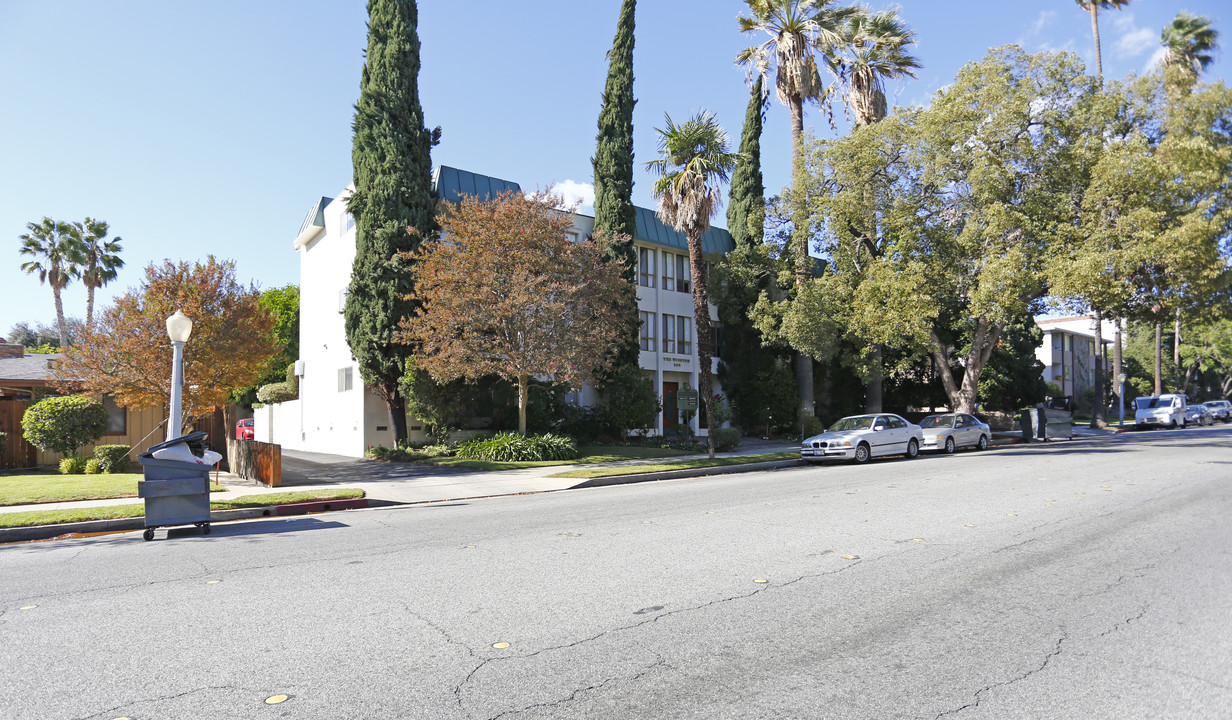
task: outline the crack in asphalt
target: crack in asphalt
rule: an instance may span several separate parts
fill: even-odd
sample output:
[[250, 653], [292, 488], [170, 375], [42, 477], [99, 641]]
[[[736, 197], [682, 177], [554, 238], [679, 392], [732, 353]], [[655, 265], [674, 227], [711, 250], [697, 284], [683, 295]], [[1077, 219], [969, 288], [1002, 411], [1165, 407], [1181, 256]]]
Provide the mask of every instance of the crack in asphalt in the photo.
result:
[[1057, 641], [1052, 651], [1046, 654], [1041, 664], [1037, 667], [1019, 676], [983, 687], [974, 694], [974, 701], [955, 709], [940, 713], [935, 716], [934, 720], [949, 716], [956, 715], [964, 710], [978, 706], [982, 701], [981, 695], [996, 688], [1008, 686], [1017, 683], [1041, 672], [1047, 668], [1051, 660], [1063, 652], [1062, 645], [1068, 638], [1068, 633], [1062, 630], [1062, 635]]
[[656, 669], [667, 665], [666, 661], [660, 654], [651, 652], [656, 656], [656, 661], [645, 667], [629, 678], [614, 677], [606, 678], [600, 682], [586, 687], [576, 689], [567, 697], [552, 702], [536, 703], [519, 709], [506, 711], [491, 717], [486, 720], [497, 720], [509, 716], [518, 715], [533, 710], [543, 708], [558, 708], [574, 701], [581, 695], [590, 691], [600, 689], [612, 683], [623, 680], [627, 682], [634, 682]]
[[1097, 635], [1094, 639], [1102, 638], [1128, 627], [1131, 623], [1139, 621], [1143, 618], [1149, 609], [1149, 605], [1143, 607], [1137, 615], [1127, 618], [1123, 621], [1117, 623], [1104, 632]]
[[81, 717], [73, 720], [89, 720], [102, 717], [111, 718], [122, 709], [152, 703], [166, 702], [202, 692], [218, 690], [225, 690], [251, 692], [255, 694], [260, 692], [259, 690], [231, 685], [223, 685], [219, 686], [208, 686], [200, 687], [174, 694], [145, 699], [134, 700]]
[[[551, 652], [575, 648], [613, 634], [635, 629], [683, 613], [691, 613], [711, 607], [752, 597], [776, 588], [782, 588], [806, 580], [819, 578], [844, 572], [863, 563], [865, 559], [856, 559], [835, 570], [809, 574], [775, 584], [768, 584], [745, 593], [728, 596], [690, 607], [663, 612], [638, 622], [605, 630], [594, 635], [565, 644], [545, 648], [512, 657], [483, 658], [452, 691], [460, 711], [465, 712], [462, 695], [466, 688], [483, 668], [492, 663], [520, 661]], [[532, 705], [520, 710], [506, 712], [488, 719], [492, 720], [512, 713], [520, 713], [536, 707], [551, 707], [571, 701], [583, 692], [600, 688], [614, 679], [608, 679], [598, 684], [576, 690], [567, 698], [547, 704]], [[449, 642], [463, 646], [472, 657], [479, 657], [469, 646], [451, 639], [448, 633], [407, 608], [410, 613], [438, 631]], [[634, 681], [656, 667], [666, 664], [666, 660], [654, 653], [660, 660], [627, 680]]]

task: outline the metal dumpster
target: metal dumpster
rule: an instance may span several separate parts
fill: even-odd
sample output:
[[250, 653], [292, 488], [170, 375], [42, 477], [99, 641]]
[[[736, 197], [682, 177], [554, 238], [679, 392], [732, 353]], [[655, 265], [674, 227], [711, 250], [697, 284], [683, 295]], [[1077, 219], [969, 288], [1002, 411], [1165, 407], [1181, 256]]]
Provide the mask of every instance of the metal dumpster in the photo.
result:
[[209, 474], [211, 467], [194, 463], [153, 457], [155, 451], [181, 443], [187, 444], [196, 456], [200, 454], [207, 433], [196, 432], [153, 446], [137, 457], [143, 468], [144, 480], [138, 481], [138, 496], [145, 500], [145, 523], [144, 540], [153, 540], [155, 528], [170, 525], [194, 524], [210, 534]]
[[1060, 398], [1045, 403], [1041, 403], [1039, 407], [1024, 409], [1021, 420], [1023, 434], [1026, 441], [1056, 439], [1060, 438], [1073, 439], [1073, 413], [1069, 410], [1068, 398]]

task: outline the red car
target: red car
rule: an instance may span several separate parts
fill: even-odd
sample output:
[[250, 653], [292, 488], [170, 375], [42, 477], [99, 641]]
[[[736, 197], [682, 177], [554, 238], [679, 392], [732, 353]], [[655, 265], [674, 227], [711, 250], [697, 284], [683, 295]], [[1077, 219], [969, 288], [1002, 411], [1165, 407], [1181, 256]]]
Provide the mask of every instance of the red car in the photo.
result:
[[239, 421], [236, 426], [236, 439], [241, 439], [252, 440], [255, 438], [254, 433], [254, 419], [245, 419]]

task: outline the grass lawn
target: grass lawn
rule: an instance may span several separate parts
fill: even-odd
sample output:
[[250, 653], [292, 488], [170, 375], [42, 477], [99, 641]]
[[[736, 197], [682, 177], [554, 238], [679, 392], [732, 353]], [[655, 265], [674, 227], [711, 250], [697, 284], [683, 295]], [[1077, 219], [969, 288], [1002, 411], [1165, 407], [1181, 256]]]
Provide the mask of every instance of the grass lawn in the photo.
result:
[[[39, 503], [137, 497], [137, 482], [143, 478], [142, 473], [118, 473], [114, 474], [77, 475], [43, 474], [0, 475], [0, 506], [7, 506]], [[222, 486], [211, 483], [211, 493], [225, 490]]]
[[428, 464], [452, 467], [460, 467], [483, 470], [504, 470], [548, 466], [599, 463], [633, 459], [672, 457], [691, 454], [680, 450], [637, 446], [602, 446], [584, 445], [579, 447], [579, 458], [572, 460], [513, 462], [492, 462], [449, 457], [433, 458], [417, 461]]
[[[144, 513], [144, 502], [120, 505], [62, 510], [0, 513], [0, 527], [24, 527], [98, 520], [142, 517]], [[224, 510], [278, 505], [292, 503], [350, 499], [364, 497], [364, 491], [357, 489], [337, 489], [273, 493], [244, 496], [231, 500], [210, 502], [211, 510]]]
[[584, 479], [687, 469], [727, 466], [799, 458], [799, 450], [740, 456], [716, 458], [712, 460], [708, 458], [693, 459], [661, 463], [629, 466], [576, 470], [556, 474], [551, 477]]

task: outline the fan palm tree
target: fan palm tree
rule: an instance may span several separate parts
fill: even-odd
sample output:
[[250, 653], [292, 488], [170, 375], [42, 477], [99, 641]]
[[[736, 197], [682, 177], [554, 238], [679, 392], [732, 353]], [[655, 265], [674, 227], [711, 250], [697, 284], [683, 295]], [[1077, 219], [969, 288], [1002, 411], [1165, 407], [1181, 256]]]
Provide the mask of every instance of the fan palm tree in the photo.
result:
[[1171, 23], [1164, 27], [1161, 37], [1161, 43], [1166, 49], [1163, 63], [1166, 68], [1178, 68], [1193, 81], [1213, 60], [1212, 52], [1217, 46], [1218, 33], [1213, 28], [1210, 19], [1204, 16], [1195, 16], [1181, 10]]
[[884, 119], [888, 111], [885, 93], [885, 79], [917, 78], [915, 71], [921, 68], [920, 62], [907, 50], [915, 41], [916, 34], [902, 22], [895, 10], [886, 10], [871, 14], [863, 7], [859, 12], [850, 18], [846, 34], [845, 50], [850, 57], [844, 63], [843, 77], [836, 77], [836, 82], [844, 81], [847, 88], [844, 97], [857, 126], [867, 126]]
[[75, 222], [68, 226], [68, 232], [78, 250], [80, 257], [80, 273], [82, 281], [87, 289], [87, 301], [86, 328], [92, 327], [95, 291], [116, 278], [119, 270], [124, 264], [118, 253], [122, 251], [119, 236], [111, 240], [106, 239], [109, 229], [108, 223], [87, 217], [84, 222]]
[[656, 130], [659, 137], [659, 157], [645, 164], [658, 177], [651, 192], [658, 201], [658, 216], [666, 224], [685, 235], [688, 247], [693, 286], [694, 311], [699, 369], [699, 393], [706, 409], [709, 456], [714, 457], [713, 397], [711, 332], [706, 263], [702, 253], [702, 235], [710, 229], [710, 220], [721, 205], [722, 199], [718, 183], [727, 181], [740, 155], [730, 151], [731, 140], [712, 113], [702, 111], [678, 126], [665, 113], [665, 128]]
[[34, 258], [20, 265], [25, 272], [37, 275], [40, 282], [52, 286], [61, 347], [66, 348], [69, 343], [61, 296], [61, 292], [72, 279], [80, 275], [78, 264], [80, 257], [77, 247], [70, 234], [71, 225], [44, 217], [40, 223], [28, 223], [28, 233], [18, 236], [21, 243], [20, 254]]
[[1129, 4], [1130, 0], [1074, 0], [1079, 6], [1090, 14], [1092, 26], [1097, 75], [1102, 81], [1102, 63], [1101, 46], [1098, 25], [1098, 10], [1103, 9], [1118, 9]]
[[[862, 7], [849, 19], [845, 34], [845, 60], [828, 92], [841, 92], [856, 127], [865, 127], [884, 119], [889, 111], [884, 88], [886, 79], [915, 78], [921, 63], [908, 51], [915, 41], [915, 32], [905, 25], [893, 9], [874, 13]], [[873, 371], [866, 387], [865, 412], [882, 412], [881, 347], [870, 349], [869, 361]], [[876, 220], [870, 207], [868, 222], [853, 249], [857, 267], [861, 253], [867, 250], [870, 255], [878, 255]]]
[[[741, 51], [736, 58], [737, 64], [769, 80], [771, 68], [775, 68], [774, 83], [778, 100], [788, 106], [790, 112], [793, 179], [803, 166], [803, 108], [806, 101], [816, 102], [827, 110], [826, 96], [817, 67], [817, 55], [833, 74], [838, 74], [838, 54], [844, 41], [844, 26], [858, 11], [857, 7], [839, 7], [836, 0], [745, 0], [750, 15], [737, 17], [741, 33], [764, 33], [769, 38], [760, 44]], [[800, 418], [813, 415], [813, 380], [812, 358], [797, 352], [795, 366]], [[812, 265], [808, 252], [808, 235], [799, 231], [791, 249], [795, 259], [795, 281], [800, 289], [810, 277]]]

